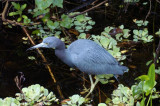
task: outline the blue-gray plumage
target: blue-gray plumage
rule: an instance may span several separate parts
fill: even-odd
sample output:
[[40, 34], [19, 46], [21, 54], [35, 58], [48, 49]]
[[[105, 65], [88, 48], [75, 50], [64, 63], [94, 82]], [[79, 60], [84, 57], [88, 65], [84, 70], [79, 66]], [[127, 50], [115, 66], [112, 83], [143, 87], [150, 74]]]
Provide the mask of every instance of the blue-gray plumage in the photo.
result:
[[86, 73], [90, 75], [106, 74], [123, 75], [123, 73], [127, 71], [128, 68], [124, 66], [121, 66], [114, 57], [110, 54], [102, 47], [93, 41], [84, 39], [81, 39], [77, 40], [70, 44], [68, 48], [66, 50], [65, 48], [65, 44], [59, 39], [55, 37], [48, 37], [44, 39], [43, 42], [30, 48], [29, 49], [29, 50], [41, 47], [48, 48], [54, 48], [55, 50], [55, 55], [59, 58], [65, 63], [69, 66], [73, 68], [76, 67], [81, 71]]

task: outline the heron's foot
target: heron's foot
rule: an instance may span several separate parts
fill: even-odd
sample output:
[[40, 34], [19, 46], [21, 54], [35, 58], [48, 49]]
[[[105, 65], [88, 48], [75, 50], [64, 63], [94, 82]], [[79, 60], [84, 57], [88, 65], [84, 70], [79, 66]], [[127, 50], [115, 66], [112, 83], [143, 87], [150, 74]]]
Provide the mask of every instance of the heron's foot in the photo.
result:
[[91, 88], [88, 89], [89, 91], [87, 95], [84, 97], [86, 98], [93, 92], [94, 88], [92, 85]]
[[84, 88], [82, 92], [80, 93], [83, 94], [88, 93], [90, 90], [90, 88], [86, 88], [84, 84], [83, 86]]

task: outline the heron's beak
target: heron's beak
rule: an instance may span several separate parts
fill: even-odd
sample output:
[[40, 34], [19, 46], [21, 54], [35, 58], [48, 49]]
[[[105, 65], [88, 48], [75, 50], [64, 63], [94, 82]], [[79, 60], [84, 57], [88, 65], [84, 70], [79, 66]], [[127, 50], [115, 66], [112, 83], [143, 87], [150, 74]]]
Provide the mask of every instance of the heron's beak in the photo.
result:
[[26, 50], [29, 51], [27, 50], [32, 50], [38, 48], [49, 48], [47, 44], [42, 42], [42, 43], [36, 45]]

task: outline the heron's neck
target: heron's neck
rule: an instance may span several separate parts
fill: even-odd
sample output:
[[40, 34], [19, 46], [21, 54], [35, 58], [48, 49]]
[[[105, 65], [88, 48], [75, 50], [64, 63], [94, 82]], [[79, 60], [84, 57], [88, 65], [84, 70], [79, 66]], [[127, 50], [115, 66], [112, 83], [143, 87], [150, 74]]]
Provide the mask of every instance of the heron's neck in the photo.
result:
[[60, 60], [61, 58], [61, 62], [62, 61], [66, 64], [71, 67], [74, 67], [73, 63], [72, 65], [71, 57], [67, 49], [55, 49], [55, 54]]

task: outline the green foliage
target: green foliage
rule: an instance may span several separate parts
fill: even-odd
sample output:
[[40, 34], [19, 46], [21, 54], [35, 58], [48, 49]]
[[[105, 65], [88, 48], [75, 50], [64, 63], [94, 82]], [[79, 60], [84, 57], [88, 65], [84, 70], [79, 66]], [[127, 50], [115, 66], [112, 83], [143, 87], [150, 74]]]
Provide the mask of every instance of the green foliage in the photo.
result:
[[100, 82], [103, 84], [107, 84], [109, 82], [113, 82], [110, 80], [108, 80], [114, 76], [111, 74], [105, 74], [103, 75], [96, 75], [96, 77], [98, 77]]
[[31, 60], [35, 60], [35, 57], [33, 56], [28, 56], [28, 59]]
[[[114, 35], [116, 38], [116, 40], [121, 41], [125, 38], [126, 39], [130, 36], [129, 32], [131, 31], [128, 29], [124, 29], [124, 25], [119, 26], [118, 28], [114, 27], [109, 27], [111, 26], [106, 27], [102, 33], [100, 34], [106, 36], [107, 37], [111, 37], [112, 35], [110, 34], [114, 33]], [[115, 32], [112, 32], [112, 30], [115, 30]], [[118, 31], [116, 31], [117, 28]]]
[[160, 28], [159, 31], [158, 30], [155, 34], [159, 36], [160, 36]]
[[42, 86], [38, 85], [40, 84], [34, 84], [36, 85], [32, 85], [27, 88], [26, 87], [22, 89], [23, 94], [19, 93], [16, 93], [16, 97], [17, 95], [16, 99], [20, 101], [25, 100], [25, 101], [24, 103], [22, 102], [23, 105], [25, 103], [27, 105], [34, 105], [36, 103], [41, 103], [45, 105], [51, 105], [53, 101], [57, 101], [56, 97], [53, 93], [53, 92], [48, 93], [50, 92]]
[[80, 106], [85, 102], [85, 98], [82, 97], [77, 94], [74, 95], [70, 97], [69, 96], [70, 101], [67, 101], [67, 106]]
[[[134, 33], [133, 37], [134, 39], [132, 40], [137, 42], [138, 41], [143, 41], [145, 43], [152, 42], [153, 40], [153, 36], [148, 34], [148, 29], [146, 28], [142, 28], [141, 30], [135, 29], [133, 31], [133, 35]], [[134, 21], [137, 25], [139, 27], [143, 26], [147, 26], [149, 22], [148, 21], [138, 20], [135, 19]]]
[[[88, 31], [93, 28], [91, 27], [96, 24], [95, 23], [90, 16], [89, 18], [87, 12], [86, 14], [82, 14], [77, 16], [73, 18], [72, 19], [72, 24], [73, 22], [72, 26], [75, 26], [75, 29], [81, 33]], [[72, 15], [77, 13], [79, 12], [76, 12], [74, 13], [69, 14]]]
[[16, 99], [11, 97], [6, 97], [5, 99], [1, 99], [0, 97], [0, 106], [20, 106], [20, 102]]
[[155, 91], [157, 91], [153, 89], [155, 89], [154, 86], [156, 85], [155, 76], [155, 65], [153, 64], [151, 64], [148, 71], [148, 75], [142, 75], [137, 78], [138, 79], [141, 81], [137, 84], [135, 85], [133, 85], [131, 89], [132, 89], [133, 95], [135, 99], [140, 99], [142, 95], [141, 105], [142, 105], [144, 106], [146, 98], [144, 95], [144, 92], [147, 97], [149, 94], [149, 99], [147, 104], [148, 106], [149, 102], [153, 103], [151, 102], [152, 100], [152, 93], [155, 93], [156, 95]]
[[141, 40], [145, 43], [154, 41], [153, 40], [153, 36], [148, 34], [148, 30], [149, 29], [145, 28], [142, 30], [133, 30], [133, 35], [134, 33], [133, 39], [134, 37], [133, 41], [137, 41]]
[[[63, 8], [63, 0], [35, 0], [35, 9], [29, 9], [28, 11], [33, 17], [37, 17], [38, 21], [39, 21], [43, 24], [37, 25], [28, 26], [28, 28], [33, 30], [32, 35], [36, 35], [41, 38], [44, 38], [50, 36], [55, 36], [59, 38], [66, 43], [70, 43], [69, 36], [63, 38], [59, 37], [62, 32], [65, 32], [64, 28], [70, 29], [71, 28], [75, 28], [80, 34], [77, 39], [84, 39], [88, 38], [86, 34], [85, 32], [87, 32], [91, 30], [95, 24], [91, 17], [90, 18], [86, 12], [86, 14], [82, 14], [72, 18], [68, 17], [75, 14], [79, 12], [77, 12], [68, 14], [70, 16], [62, 14], [60, 16], [58, 13], [54, 13], [54, 7], [58, 7]], [[152, 63], [148, 71], [148, 75], [144, 75], [137, 77], [140, 81], [136, 84], [131, 87], [131, 91], [128, 87], [126, 87], [120, 84], [117, 89], [113, 91], [112, 97], [112, 101], [114, 105], [122, 104], [131, 106], [134, 105], [134, 100], [142, 100], [136, 103], [136, 106], [144, 106], [146, 100], [148, 100], [147, 106], [154, 98], [159, 98], [160, 96], [156, 91], [155, 87], [156, 83], [155, 78], [155, 72], [160, 73], [159, 68], [155, 71], [155, 67]], [[126, 59], [126, 56], [121, 54], [120, 47], [117, 46], [118, 42], [122, 42], [124, 40], [128, 41], [131, 34], [130, 33], [131, 30], [124, 28], [124, 25], [117, 27], [108, 26], [104, 30], [100, 35], [91, 35], [89, 38], [93, 40], [104, 48], [119, 61]], [[4, 100], [0, 99], [0, 105], [18, 105], [22, 104], [29, 105], [34, 105], [37, 103], [41, 103], [44, 105], [51, 105], [51, 101], [58, 101], [52, 91], [49, 93], [47, 89], [37, 84], [31, 86], [27, 88], [22, 88], [23, 94], [17, 92], [17, 99], [11, 98], [5, 98]], [[153, 36], [149, 34], [148, 29], [143, 27], [147, 26], [149, 22], [141, 20], [134, 21], [138, 28], [133, 30], [133, 41], [141, 41], [145, 43], [153, 41]], [[20, 5], [19, 3], [11, 2], [16, 11], [14, 12], [10, 12], [8, 16], [17, 16], [17, 22], [23, 22], [27, 26], [31, 21], [27, 16], [23, 14], [27, 6], [27, 4]], [[73, 95], [67, 103], [67, 105], [72, 106], [79, 106], [86, 103], [84, 98], [78, 95]], [[106, 84], [112, 80], [108, 80], [114, 75], [112, 75], [99, 75], [95, 77], [99, 78], [101, 83]], [[139, 2], [139, 0], [124, 0], [125, 3], [132, 3]], [[101, 102], [98, 106], [105, 106], [107, 105]], [[155, 35], [160, 35], [160, 30]], [[31, 59], [36, 59], [33, 57], [28, 57]], [[43, 18], [39, 18], [40, 15]], [[150, 61], [148, 65], [152, 62]], [[147, 95], [149, 98], [147, 99]], [[146, 5], [146, 3], [143, 4]]]
[[59, 7], [61, 7], [62, 9], [63, 5], [63, 0], [35, 0], [35, 5], [36, 3], [37, 8], [35, 8], [33, 12], [34, 12], [33, 18], [34, 17], [35, 17], [42, 14], [46, 14], [49, 13], [50, 9], [49, 10], [50, 5], [52, 8], [56, 6]]
[[155, 69], [155, 73], [160, 75], [160, 67], [157, 68], [159, 69]]
[[132, 95], [132, 91], [127, 87], [123, 86], [125, 85], [119, 84], [117, 89], [113, 91], [112, 96], [112, 101], [114, 105], [122, 104], [130, 106], [133, 106], [134, 104], [134, 99]]
[[149, 22], [147, 21], [140, 20], [136, 20], [135, 23], [138, 24], [136, 25], [140, 27], [141, 26], [147, 26]]
[[71, 28], [71, 22], [72, 22], [71, 18], [70, 18], [66, 15], [62, 14], [64, 15], [61, 16], [62, 20], [60, 23], [61, 26], [67, 28]]
[[20, 15], [19, 16], [17, 19], [17, 22], [23, 21], [21, 20], [23, 19], [24, 24], [27, 24], [31, 22], [31, 21], [26, 15], [22, 15], [24, 9], [26, 8], [27, 4], [20, 5], [19, 3], [12, 2], [12, 4], [17, 11], [15, 12], [10, 12], [9, 15], [10, 16]]

